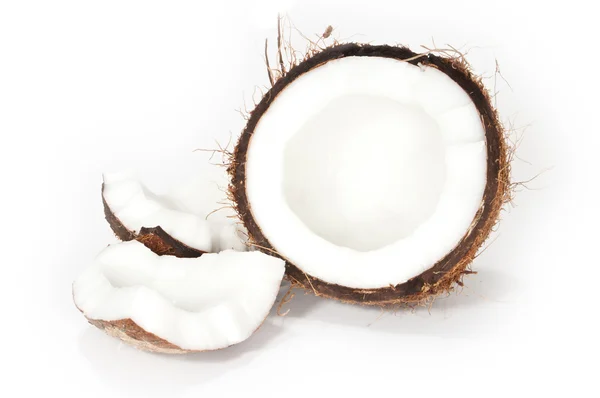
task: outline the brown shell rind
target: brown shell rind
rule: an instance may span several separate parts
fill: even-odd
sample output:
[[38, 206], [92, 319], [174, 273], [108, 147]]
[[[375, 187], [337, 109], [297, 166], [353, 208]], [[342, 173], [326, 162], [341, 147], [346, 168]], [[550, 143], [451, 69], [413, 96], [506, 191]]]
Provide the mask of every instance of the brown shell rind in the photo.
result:
[[[251, 113], [234, 151], [228, 171], [231, 179], [230, 196], [234, 203], [239, 217], [247, 229], [252, 243], [260, 250], [286, 260], [286, 274], [291, 281], [318, 295], [347, 302], [371, 305], [394, 305], [423, 303], [429, 299], [452, 289], [455, 283], [459, 283], [464, 274], [470, 273], [467, 268], [499, 219], [500, 212], [510, 193], [510, 165], [508, 159], [508, 150], [503, 127], [490, 100], [490, 96], [479, 78], [472, 74], [462, 58], [449, 58], [428, 54], [418, 54], [405, 47], [347, 43], [329, 47], [311, 56], [292, 68], [276, 81]], [[467, 92], [480, 114], [485, 130], [487, 153], [487, 181], [481, 206], [473, 220], [471, 227], [453, 250], [427, 270], [404, 283], [393, 286], [374, 289], [358, 289], [326, 282], [306, 274], [302, 270], [279, 254], [266, 238], [254, 219], [245, 189], [246, 171], [246, 154], [256, 125], [278, 94], [301, 75], [331, 60], [350, 56], [385, 57], [436, 68], [447, 75]]]
[[139, 349], [146, 351], [169, 354], [179, 354], [191, 352], [183, 349], [155, 335], [144, 330], [131, 319], [125, 319], [112, 321], [94, 320], [88, 318], [88, 322], [102, 330], [112, 337], [116, 337], [120, 339], [125, 343]]
[[[168, 354], [176, 354], [195, 353], [223, 349], [241, 343], [245, 340], [229, 345], [223, 347], [205, 350], [192, 350], [184, 349], [161, 338], [145, 330], [136, 323], [130, 318], [111, 321], [95, 319], [92, 319], [85, 317], [91, 325], [95, 326], [109, 335], [118, 338], [127, 344], [135, 348], [145, 351]], [[266, 318], [255, 328], [252, 334], [256, 333], [263, 324]], [[81, 308], [77, 307], [81, 313]]]
[[135, 239], [142, 243], [156, 254], [161, 255], [170, 255], [183, 258], [194, 258], [200, 256], [206, 252], [191, 247], [174, 238], [165, 231], [160, 226], [150, 227], [142, 227], [139, 232], [131, 231], [124, 226], [117, 216], [113, 213], [104, 197], [104, 183], [102, 186], [102, 199], [105, 217], [112, 230], [119, 239], [123, 241], [129, 241]]

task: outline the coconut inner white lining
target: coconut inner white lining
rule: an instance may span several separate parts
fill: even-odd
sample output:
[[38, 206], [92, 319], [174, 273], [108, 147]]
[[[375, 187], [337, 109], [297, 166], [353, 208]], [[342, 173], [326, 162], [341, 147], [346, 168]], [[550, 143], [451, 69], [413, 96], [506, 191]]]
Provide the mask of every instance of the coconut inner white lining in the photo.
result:
[[428, 268], [453, 249], [468, 229], [481, 203], [486, 180], [486, 158], [484, 130], [478, 112], [467, 94], [447, 76], [434, 68], [414, 66], [401, 61], [375, 57], [349, 57], [329, 62], [303, 75], [281, 92], [259, 121], [249, 145], [246, 167], [247, 175], [246, 188], [252, 213], [263, 233], [277, 251], [307, 273], [328, 282], [358, 288], [377, 288], [404, 282]]
[[381, 248], [409, 235], [432, 214], [441, 194], [445, 178], [444, 144], [436, 121], [419, 107], [405, 105], [387, 98], [353, 94], [334, 99], [316, 115], [305, 123], [286, 145], [284, 160], [284, 194], [290, 208], [313, 232], [332, 243], [360, 251], [369, 251]]
[[258, 328], [268, 314], [276, 298], [284, 271], [284, 261], [259, 252], [241, 252], [227, 251], [205, 254], [198, 258], [178, 258], [171, 256], [157, 256], [136, 240], [112, 245], [102, 251], [95, 261], [73, 284], [73, 296], [76, 304], [87, 318], [109, 321], [131, 319], [144, 330], [184, 349], [195, 350], [206, 350], [222, 348], [245, 340]]

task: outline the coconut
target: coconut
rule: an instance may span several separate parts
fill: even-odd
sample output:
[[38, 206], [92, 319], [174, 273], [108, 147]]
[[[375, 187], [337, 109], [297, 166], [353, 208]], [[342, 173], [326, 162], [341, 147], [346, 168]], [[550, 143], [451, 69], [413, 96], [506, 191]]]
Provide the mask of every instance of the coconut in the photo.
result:
[[172, 256], [159, 256], [136, 240], [109, 245], [73, 284], [73, 295], [76, 306], [92, 324], [131, 345], [144, 350], [166, 353], [181, 353], [221, 349], [246, 340], [263, 322], [275, 302], [284, 272], [284, 261], [259, 252], [237, 252], [229, 250], [218, 253], [208, 253], [196, 258], [179, 258]]
[[230, 167], [230, 196], [255, 248], [285, 259], [287, 276], [293, 283], [319, 295], [352, 303], [383, 305], [422, 303], [451, 289], [469, 271], [468, 267], [497, 222], [502, 207], [509, 195], [509, 167], [504, 131], [481, 79], [474, 75], [462, 56], [436, 55], [434, 50], [420, 55], [405, 47], [336, 42], [329, 47], [315, 48], [300, 62], [292, 62], [287, 69], [281, 61], [279, 71], [268, 70], [273, 84], [251, 113], [232, 155]]
[[158, 254], [168, 254], [180, 257], [196, 257], [205, 252], [217, 252], [228, 249], [242, 251], [246, 250], [244, 232], [233, 222], [225, 217], [213, 217], [209, 219], [210, 212], [215, 209], [215, 203], [211, 203], [209, 208], [206, 198], [211, 198], [221, 194], [210, 175], [203, 175], [201, 180], [192, 180], [176, 186], [167, 195], [157, 195], [147, 188], [132, 171], [103, 174], [102, 197], [105, 217], [116, 236], [123, 241], [137, 239]]

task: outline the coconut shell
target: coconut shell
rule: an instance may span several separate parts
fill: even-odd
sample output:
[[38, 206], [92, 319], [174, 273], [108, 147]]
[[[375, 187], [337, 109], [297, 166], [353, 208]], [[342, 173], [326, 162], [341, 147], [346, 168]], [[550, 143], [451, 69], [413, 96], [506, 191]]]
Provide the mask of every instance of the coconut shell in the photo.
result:
[[119, 219], [113, 212], [104, 198], [104, 183], [102, 186], [102, 199], [105, 217], [111, 228], [117, 237], [123, 241], [129, 241], [135, 239], [142, 243], [156, 254], [161, 255], [171, 255], [184, 258], [193, 258], [201, 256], [205, 252], [191, 247], [176, 239], [170, 235], [159, 226], [151, 227], [142, 227], [139, 232], [129, 230]]
[[125, 319], [113, 321], [96, 320], [88, 319], [88, 322], [102, 330], [112, 337], [116, 337], [120, 339], [125, 343], [141, 350], [160, 353], [171, 354], [181, 354], [193, 351], [185, 350], [153, 334], [146, 331], [130, 319]]
[[[345, 302], [379, 306], [426, 303], [433, 297], [451, 290], [456, 283], [460, 283], [464, 274], [471, 273], [467, 268], [499, 219], [500, 212], [510, 193], [510, 165], [508, 159], [508, 149], [502, 125], [492, 104], [490, 96], [479, 78], [472, 73], [463, 58], [449, 58], [431, 54], [418, 54], [405, 47], [397, 46], [348, 43], [332, 46], [307, 56], [304, 60], [283, 73], [250, 114], [246, 125], [235, 148], [228, 170], [230, 175], [230, 197], [233, 201], [238, 215], [248, 231], [250, 241], [257, 249], [286, 260], [286, 275], [294, 283], [317, 295]], [[403, 283], [387, 287], [372, 289], [360, 289], [329, 283], [309, 275], [278, 253], [265, 236], [253, 216], [246, 192], [246, 155], [256, 126], [278, 94], [303, 74], [330, 61], [350, 56], [357, 57], [379, 57], [404, 60], [414, 65], [420, 64], [435, 68], [447, 75], [468, 94], [479, 112], [485, 131], [487, 154], [487, 180], [481, 205], [465, 235], [454, 249], [424, 272]]]
[[[125, 343], [133, 347], [144, 351], [167, 354], [181, 354], [202, 352], [214, 350], [219, 350], [225, 348], [232, 346], [231, 345], [209, 350], [192, 350], [184, 349], [161, 338], [145, 330], [130, 318], [111, 321], [92, 319], [85, 317], [91, 325], [95, 326], [106, 333], [110, 336], [115, 337], [121, 340]], [[254, 330], [252, 334], [256, 333], [264, 323], [264, 319], [259, 326]]]

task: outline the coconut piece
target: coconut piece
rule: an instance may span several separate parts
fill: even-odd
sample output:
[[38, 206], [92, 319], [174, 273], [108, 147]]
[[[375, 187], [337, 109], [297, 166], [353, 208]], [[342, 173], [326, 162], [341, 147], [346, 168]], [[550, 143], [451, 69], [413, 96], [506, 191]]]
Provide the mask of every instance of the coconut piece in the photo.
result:
[[319, 295], [348, 302], [376, 305], [418, 303], [449, 290], [460, 279], [498, 219], [501, 208], [508, 195], [509, 168], [503, 130], [486, 90], [461, 59], [415, 53], [404, 47], [363, 45], [349, 42], [315, 52], [283, 74], [254, 109], [236, 146], [229, 169], [231, 177], [230, 195], [254, 245], [260, 250], [276, 254], [287, 261], [287, 274], [292, 281]]
[[124, 241], [145, 237], [142, 241], [150, 248], [159, 254], [169, 254], [181, 257], [196, 257], [205, 252], [216, 252], [229, 249], [244, 251], [246, 246], [239, 229], [231, 220], [215, 217], [208, 221], [207, 216], [218, 206], [216, 200], [208, 206], [207, 200], [199, 201], [203, 206], [188, 207], [191, 198], [200, 198], [203, 191], [205, 197], [214, 197], [216, 192], [220, 193], [216, 184], [205, 175], [207, 183], [188, 182], [179, 186], [167, 195], [156, 195], [140, 182], [133, 171], [103, 174], [102, 197], [106, 219], [118, 238]]
[[73, 284], [73, 295], [76, 306], [92, 324], [127, 343], [144, 350], [167, 353], [176, 353], [213, 350], [231, 346], [247, 339], [264, 321], [275, 301], [284, 272], [284, 261], [259, 252], [243, 252], [225, 251], [218, 253], [208, 253], [196, 258], [179, 258], [171, 256], [158, 256], [136, 240], [108, 246]]

